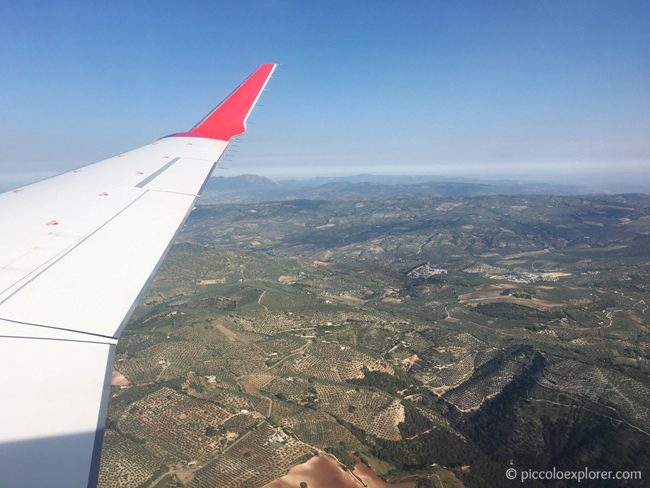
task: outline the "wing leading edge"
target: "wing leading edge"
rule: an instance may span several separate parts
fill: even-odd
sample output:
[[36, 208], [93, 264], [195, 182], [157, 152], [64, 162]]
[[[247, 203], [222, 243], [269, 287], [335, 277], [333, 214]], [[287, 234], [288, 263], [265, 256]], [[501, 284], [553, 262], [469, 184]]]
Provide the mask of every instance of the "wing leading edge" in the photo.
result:
[[264, 64], [194, 128], [106, 160], [0, 195], [0, 226], [4, 231], [0, 244], [0, 384], [4, 390], [0, 406], [0, 460], [1, 484], [11, 486], [96, 486], [116, 342], [140, 298], [191, 210], [204, 184], [232, 137], [245, 131], [246, 120], [276, 66]]

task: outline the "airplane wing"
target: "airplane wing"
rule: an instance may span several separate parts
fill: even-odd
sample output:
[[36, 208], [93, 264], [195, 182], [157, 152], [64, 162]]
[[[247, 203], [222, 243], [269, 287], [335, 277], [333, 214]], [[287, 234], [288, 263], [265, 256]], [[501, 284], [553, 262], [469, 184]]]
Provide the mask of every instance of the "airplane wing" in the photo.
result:
[[0, 440], [0, 486], [43, 487], [49, 486], [66, 487], [96, 486], [116, 342], [196, 200], [229, 140], [246, 129], [246, 120], [276, 66], [267, 64], [260, 66], [247, 80], [190, 131], [169, 136], [137, 149], [31, 185], [0, 194]]

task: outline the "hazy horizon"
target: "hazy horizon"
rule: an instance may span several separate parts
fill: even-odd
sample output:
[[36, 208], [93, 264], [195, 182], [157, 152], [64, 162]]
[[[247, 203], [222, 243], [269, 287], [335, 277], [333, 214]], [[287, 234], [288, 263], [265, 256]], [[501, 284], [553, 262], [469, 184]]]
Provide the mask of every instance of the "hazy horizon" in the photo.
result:
[[[471, 166], [462, 167], [437, 165], [431, 167], [429, 172], [418, 166], [412, 166], [405, 171], [405, 166], [385, 167], [376, 167], [372, 170], [365, 166], [339, 167], [331, 165], [326, 168], [311, 168], [310, 172], [291, 167], [275, 166], [266, 168], [242, 167], [224, 161], [221, 166], [216, 167], [211, 177], [232, 177], [246, 175], [253, 175], [265, 177], [277, 181], [322, 178], [341, 178], [361, 176], [380, 176], [436, 178], [443, 178], [449, 180], [466, 180], [484, 182], [506, 181], [562, 185], [579, 187], [591, 191], [610, 193], [650, 193], [650, 177], [647, 171], [615, 171], [604, 168], [600, 171], [580, 172], [571, 171], [570, 167], [564, 172], [532, 172], [497, 170], [489, 172], [471, 171]], [[73, 169], [81, 165], [66, 167], [62, 172], [23, 173], [3, 174], [0, 183], [0, 193], [33, 183]]]
[[3, 3], [0, 7], [0, 63], [9, 68], [0, 81], [0, 91], [4, 96], [0, 108], [0, 186], [8, 188], [109, 157], [191, 127], [261, 63], [280, 63], [259, 106], [254, 109], [247, 132], [233, 156], [232, 169], [219, 172], [261, 173], [267, 175], [345, 174], [362, 172], [438, 174], [487, 178], [508, 176], [555, 180], [570, 179], [636, 188], [650, 177], [650, 3], [633, 1], [505, 2], [500, 3], [423, 1], [378, 3], [327, 1], [311, 5], [289, 0], [237, 3], [203, 2], [182, 5], [169, 2], [39, 2]]

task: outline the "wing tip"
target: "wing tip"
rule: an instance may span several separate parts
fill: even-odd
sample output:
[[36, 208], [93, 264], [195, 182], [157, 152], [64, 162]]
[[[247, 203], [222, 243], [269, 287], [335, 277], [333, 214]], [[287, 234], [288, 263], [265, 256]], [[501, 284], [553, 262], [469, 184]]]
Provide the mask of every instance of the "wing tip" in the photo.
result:
[[246, 131], [246, 121], [277, 66], [275, 63], [267, 63], [259, 66], [254, 72], [211, 112], [189, 131], [175, 134], [171, 137], [197, 137], [215, 139], [227, 141], [233, 137]]

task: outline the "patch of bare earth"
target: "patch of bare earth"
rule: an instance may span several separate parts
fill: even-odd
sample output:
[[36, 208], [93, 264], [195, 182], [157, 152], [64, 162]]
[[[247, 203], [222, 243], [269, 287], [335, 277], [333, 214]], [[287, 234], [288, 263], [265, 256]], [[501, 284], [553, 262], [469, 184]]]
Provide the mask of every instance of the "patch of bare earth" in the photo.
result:
[[350, 295], [343, 293], [339, 295], [324, 295], [324, 297], [332, 301], [337, 303], [341, 303], [346, 305], [359, 306], [363, 305], [366, 301], [360, 298]]
[[111, 386], [128, 386], [130, 383], [128, 379], [116, 370], [113, 370], [111, 380]]
[[214, 327], [225, 336], [228, 340], [232, 342], [236, 342], [238, 340], [238, 336], [232, 331], [226, 327], [222, 324], [217, 322], [214, 322]]
[[443, 212], [441, 211], [446, 211], [452, 209], [462, 206], [464, 204], [461, 202], [446, 202], [436, 207], [436, 211]]
[[402, 364], [409, 370], [416, 362], [420, 360], [420, 358], [416, 355], [418, 354], [413, 354], [413, 355], [402, 360]]
[[250, 382], [243, 378], [239, 380], [239, 382], [243, 388], [246, 393], [254, 395], [258, 395], [260, 393], [259, 392], [256, 387], [251, 384]]
[[281, 283], [286, 284], [292, 284], [296, 282], [297, 278], [296, 276], [283, 275], [278, 277], [278, 281]]
[[198, 285], [203, 286], [220, 284], [224, 284], [226, 280], [224, 279], [226, 278], [221, 278], [219, 279], [209, 279], [199, 280], [197, 283]]
[[267, 484], [262, 488], [299, 488], [301, 482], [306, 483], [309, 488], [361, 488], [361, 484], [347, 471], [340, 467], [338, 463], [330, 457], [322, 455], [318, 455], [313, 457], [305, 463], [292, 467], [286, 475]]
[[194, 478], [194, 474], [193, 470], [189, 469], [180, 469], [174, 472], [174, 473], [183, 486], [185, 486], [191, 482]]
[[399, 298], [393, 297], [385, 297], [381, 299], [381, 302], [386, 303], [400, 303], [403, 301]]

